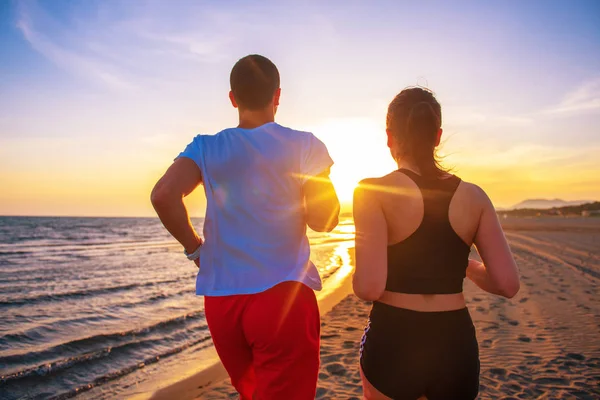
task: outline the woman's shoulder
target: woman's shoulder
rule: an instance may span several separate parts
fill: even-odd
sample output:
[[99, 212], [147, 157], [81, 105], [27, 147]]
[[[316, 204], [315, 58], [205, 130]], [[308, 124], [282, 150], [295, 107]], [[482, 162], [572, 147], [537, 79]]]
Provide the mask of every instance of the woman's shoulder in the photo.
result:
[[355, 199], [360, 198], [369, 199], [374, 202], [381, 204], [386, 204], [390, 202], [395, 202], [402, 201], [402, 198], [410, 198], [414, 197], [414, 191], [419, 189], [415, 183], [407, 176], [401, 173], [395, 171], [380, 177], [372, 177], [361, 180], [355, 190], [354, 195]]
[[367, 192], [381, 192], [388, 193], [393, 192], [393, 187], [414, 185], [413, 181], [407, 176], [396, 171], [383, 175], [384, 176], [365, 178], [358, 183], [357, 189]]
[[379, 177], [374, 177], [366, 178], [360, 181], [358, 186], [366, 187], [375, 185], [376, 186], [394, 186], [411, 184], [413, 181], [406, 175], [397, 171], [394, 171]]
[[491, 204], [489, 197], [485, 191], [478, 185], [474, 183], [466, 181], [461, 179], [461, 182], [459, 187], [462, 193], [463, 197], [467, 197], [473, 205], [474, 204], [478, 205], [483, 208]]

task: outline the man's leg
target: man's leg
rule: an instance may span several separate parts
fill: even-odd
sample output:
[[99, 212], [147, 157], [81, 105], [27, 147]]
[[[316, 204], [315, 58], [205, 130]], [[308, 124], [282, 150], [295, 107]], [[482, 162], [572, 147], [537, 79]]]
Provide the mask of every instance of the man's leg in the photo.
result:
[[215, 348], [222, 362], [230, 377], [232, 384], [241, 396], [241, 400], [252, 400], [256, 389], [256, 382], [254, 370], [252, 363], [252, 351], [244, 335], [242, 324], [242, 316], [247, 306], [249, 297], [245, 295], [235, 295], [237, 296], [205, 297], [205, 315]]
[[284, 282], [264, 292], [252, 296], [243, 318], [244, 331], [247, 339], [252, 348], [254, 370], [256, 376], [257, 398], [261, 400], [281, 399], [292, 400], [311, 400], [315, 398], [319, 367], [320, 319], [317, 301], [313, 290], [298, 282]]

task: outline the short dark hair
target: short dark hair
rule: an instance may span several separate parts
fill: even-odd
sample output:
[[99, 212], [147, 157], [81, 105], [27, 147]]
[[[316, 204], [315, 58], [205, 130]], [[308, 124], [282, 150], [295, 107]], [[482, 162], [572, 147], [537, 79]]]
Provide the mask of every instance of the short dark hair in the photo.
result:
[[235, 99], [239, 107], [252, 110], [261, 109], [267, 106], [272, 100], [273, 96], [280, 85], [280, 78], [278, 70], [274, 63], [264, 56], [253, 54], [239, 59], [232, 69], [230, 76], [230, 85]]

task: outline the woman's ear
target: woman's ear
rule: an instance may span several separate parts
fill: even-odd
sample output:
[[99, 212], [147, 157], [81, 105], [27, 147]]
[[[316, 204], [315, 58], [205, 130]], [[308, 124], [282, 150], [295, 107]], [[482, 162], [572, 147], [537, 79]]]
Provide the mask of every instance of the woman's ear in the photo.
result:
[[388, 148], [392, 149], [394, 145], [394, 140], [392, 132], [388, 129], [386, 129], [387, 139], [387, 144]]
[[443, 131], [442, 128], [440, 128], [437, 133], [437, 135], [435, 144], [436, 148], [441, 143], [441, 139]]

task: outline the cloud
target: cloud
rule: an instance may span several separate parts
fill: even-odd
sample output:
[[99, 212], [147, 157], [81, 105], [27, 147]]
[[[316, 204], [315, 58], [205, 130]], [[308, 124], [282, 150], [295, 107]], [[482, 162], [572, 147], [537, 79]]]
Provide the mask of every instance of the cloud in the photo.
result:
[[516, 167], [526, 169], [534, 167], [570, 165], [572, 166], [584, 164], [589, 165], [597, 165], [595, 154], [600, 150], [587, 147], [578, 147], [572, 148], [558, 147], [529, 143], [524, 143], [505, 149], [474, 149], [468, 152], [448, 156], [449, 159], [463, 166], [482, 168], [489, 167], [497, 168]]
[[484, 124], [499, 127], [525, 127], [533, 124], [534, 119], [527, 115], [513, 115], [515, 116], [499, 115], [474, 108], [466, 107], [447, 106], [443, 108], [444, 127], [469, 127], [480, 126]]
[[[186, 10], [181, 10], [170, 20], [182, 20], [180, 25], [169, 25], [160, 11], [151, 7], [152, 3], [147, 3], [149, 8], [140, 14], [139, 3], [122, 3], [125, 11], [120, 7], [108, 8], [100, 3], [96, 13], [89, 15], [79, 9], [72, 9], [67, 20], [57, 20], [37, 2], [24, 0], [18, 3], [18, 18], [16, 26], [33, 49], [64, 70], [102, 84], [112, 90], [125, 91], [143, 87], [154, 87], [158, 84], [166, 86], [193, 75], [198, 63], [217, 62], [226, 58], [225, 52], [231, 42], [231, 37], [218, 33], [225, 31], [225, 26], [217, 29], [210, 23], [212, 14], [206, 10], [202, 14], [207, 21], [201, 21], [202, 31], [190, 29], [190, 16], [182, 15]], [[198, 10], [191, 10], [192, 15]]]
[[[24, 0], [16, 3], [17, 13], [16, 27], [32, 48], [65, 71], [116, 92], [134, 92], [147, 98], [192, 97], [191, 87], [206, 85], [207, 76], [221, 76], [240, 56], [253, 52], [275, 54], [282, 49], [294, 48], [294, 52], [280, 60], [282, 67], [303, 51], [308, 58], [329, 54], [338, 36], [331, 21], [307, 5], [290, 4], [285, 6], [279, 5], [273, 9], [254, 4], [232, 7], [216, 2], [177, 1], [163, 2], [141, 0], [101, 2], [64, 3], [59, 12], [47, 2]], [[294, 6], [306, 14], [300, 24]], [[307, 35], [320, 38], [318, 41], [307, 40]]]
[[102, 60], [90, 58], [78, 53], [55, 42], [48, 36], [37, 29], [37, 19], [47, 19], [48, 17], [39, 9], [35, 3], [27, 2], [20, 2], [20, 15], [16, 25], [26, 39], [34, 49], [57, 65], [65, 69], [87, 77], [91, 77], [115, 89], [129, 89], [133, 86], [128, 82], [120, 77], [115, 67], [102, 62]]
[[562, 101], [557, 105], [546, 110], [544, 112], [548, 114], [561, 115], [570, 115], [578, 113], [594, 112], [600, 110], [600, 78], [595, 78], [582, 84], [566, 95]]

